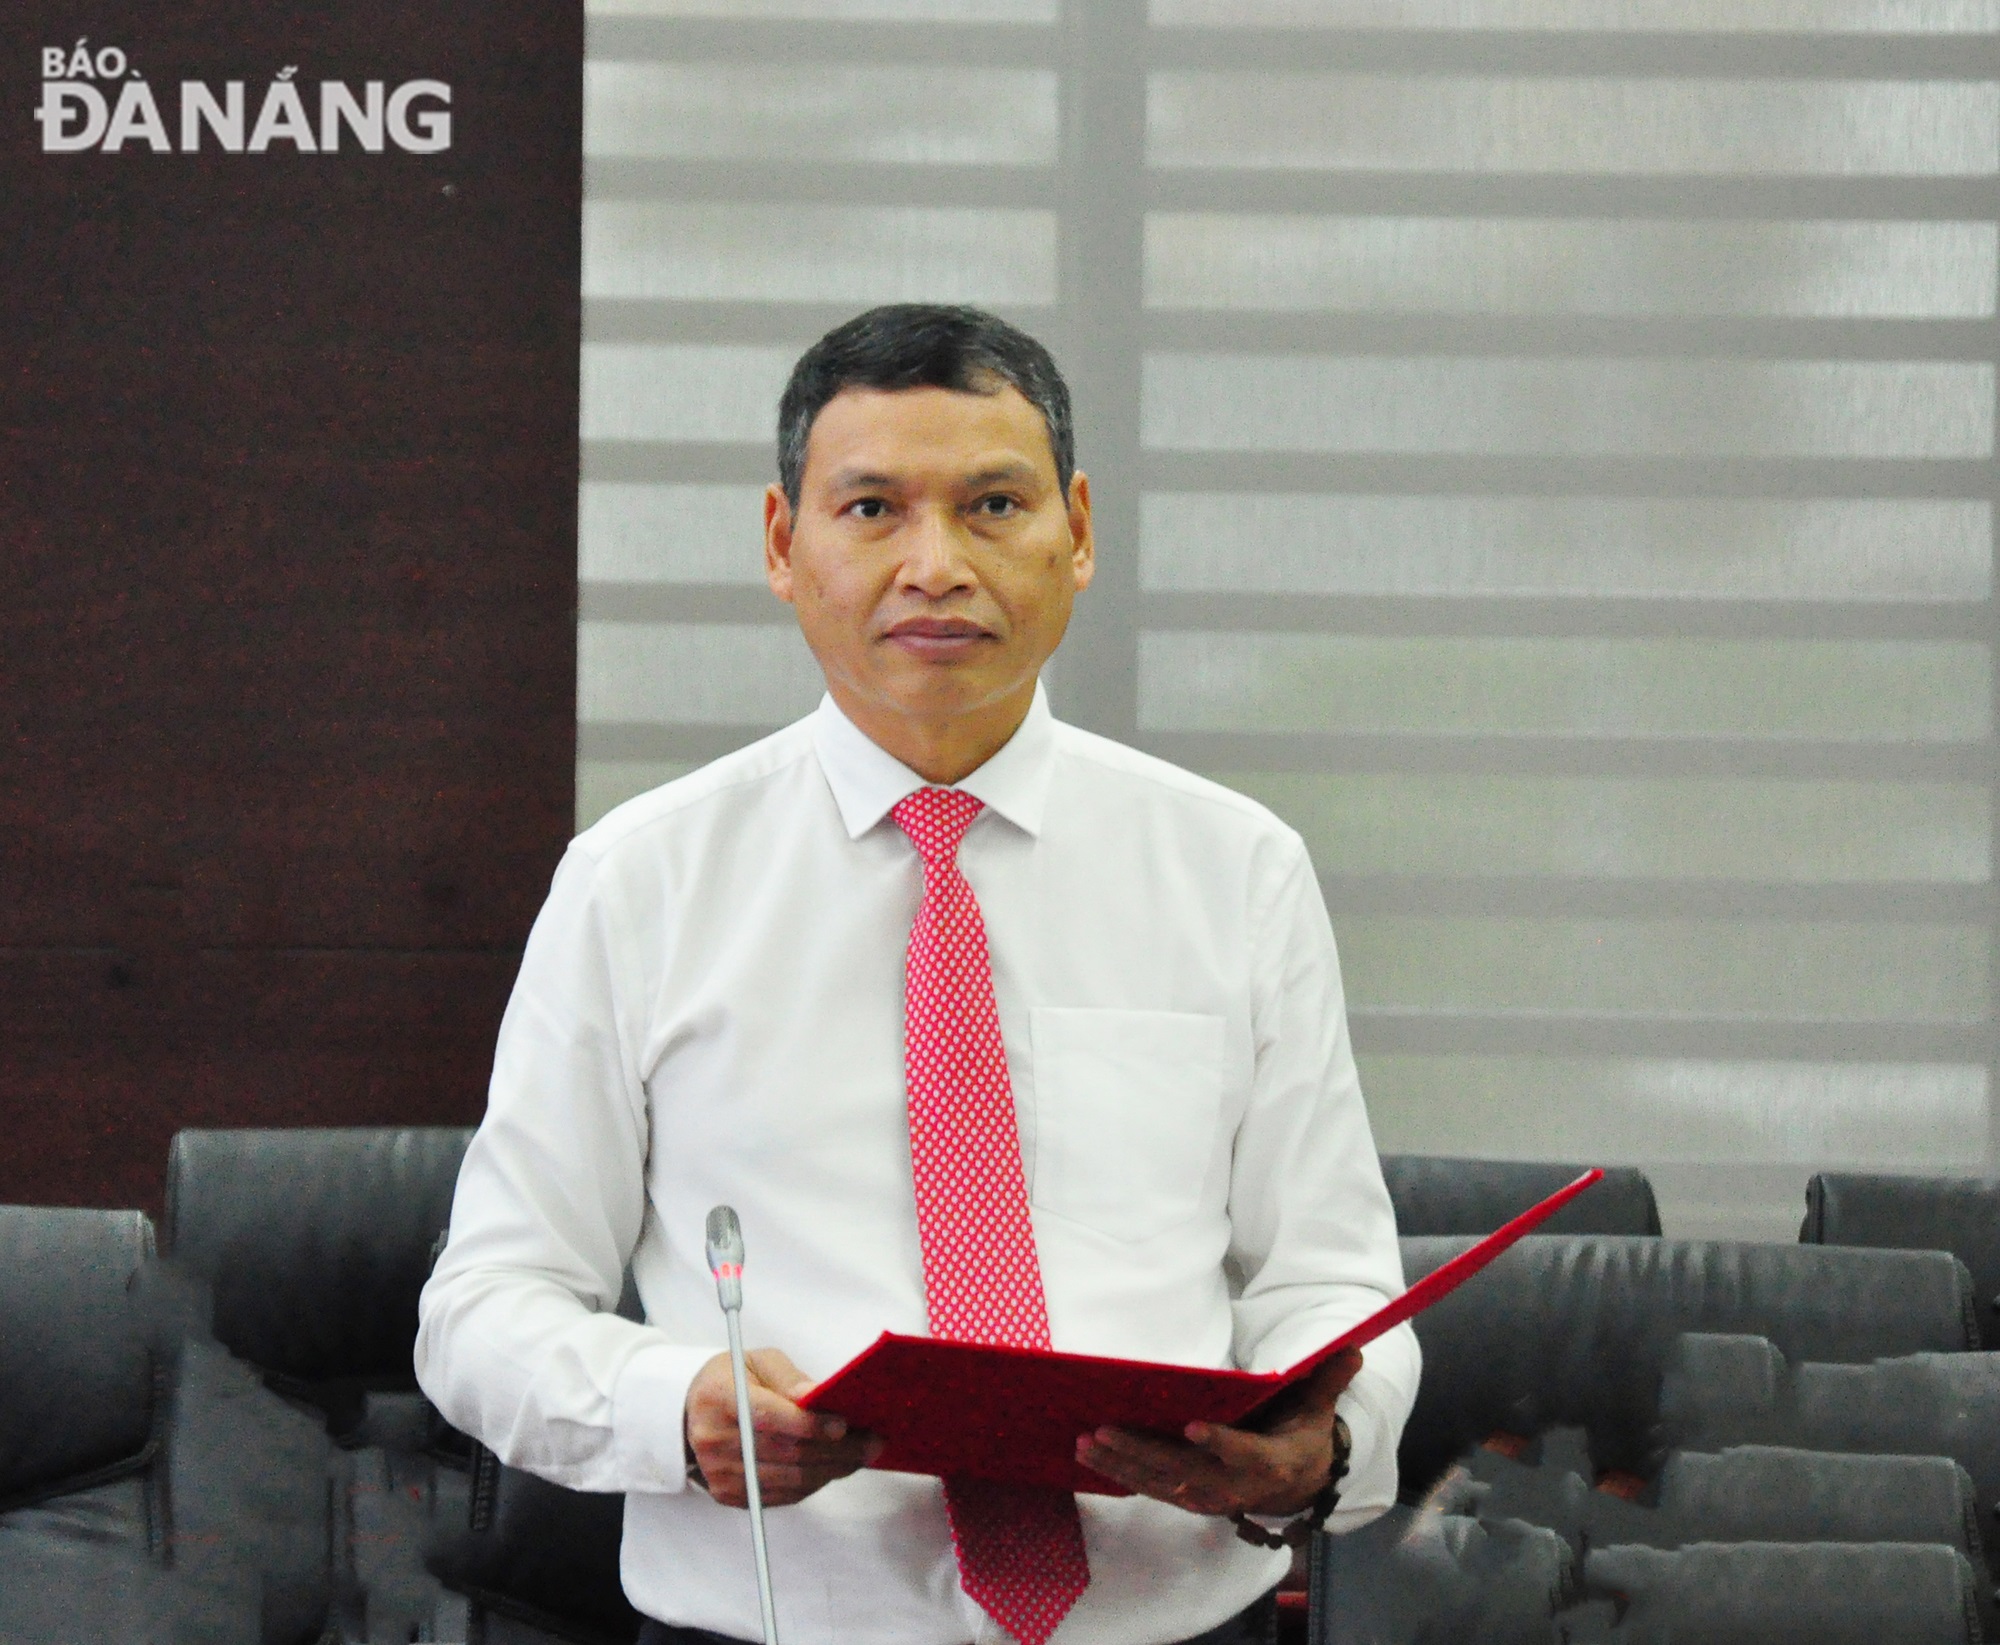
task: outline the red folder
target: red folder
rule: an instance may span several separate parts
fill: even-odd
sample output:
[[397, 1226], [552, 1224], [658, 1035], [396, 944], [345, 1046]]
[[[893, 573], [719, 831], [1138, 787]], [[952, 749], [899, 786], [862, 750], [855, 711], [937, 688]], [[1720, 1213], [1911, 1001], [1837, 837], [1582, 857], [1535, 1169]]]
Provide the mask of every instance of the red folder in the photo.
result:
[[807, 1409], [836, 1413], [887, 1441], [873, 1467], [938, 1476], [962, 1476], [1112, 1495], [1128, 1494], [1125, 1488], [1075, 1462], [1075, 1441], [1100, 1425], [1177, 1435], [1192, 1421], [1239, 1425], [1342, 1350], [1363, 1345], [1432, 1305], [1601, 1178], [1602, 1170], [1592, 1169], [1423, 1278], [1404, 1294], [1284, 1372], [1251, 1373], [912, 1337], [887, 1332], [799, 1401]]

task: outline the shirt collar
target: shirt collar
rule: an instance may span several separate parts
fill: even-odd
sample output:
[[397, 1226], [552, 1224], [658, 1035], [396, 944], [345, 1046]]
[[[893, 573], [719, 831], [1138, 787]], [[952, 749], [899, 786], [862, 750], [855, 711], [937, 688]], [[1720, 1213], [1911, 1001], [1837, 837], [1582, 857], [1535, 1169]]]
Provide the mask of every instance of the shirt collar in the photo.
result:
[[[850, 837], [858, 838], [882, 820], [898, 802], [929, 783], [880, 747], [846, 717], [829, 694], [824, 696], [814, 717], [813, 735], [816, 752]], [[1005, 745], [954, 787], [967, 792], [1031, 836], [1039, 835], [1052, 776], [1055, 747], [1054, 722], [1043, 687], [1038, 681], [1027, 717]]]

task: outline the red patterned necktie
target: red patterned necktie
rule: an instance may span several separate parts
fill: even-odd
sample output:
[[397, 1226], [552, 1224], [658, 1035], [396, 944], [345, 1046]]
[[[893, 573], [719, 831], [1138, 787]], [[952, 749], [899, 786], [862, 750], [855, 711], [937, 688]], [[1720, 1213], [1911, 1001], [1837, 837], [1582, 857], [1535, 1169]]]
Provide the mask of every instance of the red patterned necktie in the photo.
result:
[[[909, 940], [906, 974], [906, 1079], [916, 1205], [930, 1330], [937, 1338], [1047, 1349], [1051, 1341], [983, 923], [976, 896], [956, 865], [957, 849], [983, 802], [958, 790], [932, 787], [907, 796], [892, 812], [923, 858], [924, 893]], [[962, 1587], [995, 1620], [1024, 1645], [1043, 1645], [1088, 1584], [1089, 1572], [1075, 1497], [1063, 1490], [954, 1478], [944, 1485]]]

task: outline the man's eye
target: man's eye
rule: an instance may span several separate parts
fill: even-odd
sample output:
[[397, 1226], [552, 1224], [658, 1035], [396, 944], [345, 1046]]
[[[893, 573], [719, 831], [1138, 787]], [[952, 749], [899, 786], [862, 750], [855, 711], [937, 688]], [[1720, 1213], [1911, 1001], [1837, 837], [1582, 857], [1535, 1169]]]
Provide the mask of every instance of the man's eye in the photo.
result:
[[862, 498], [848, 505], [848, 512], [859, 518], [872, 520], [884, 517], [888, 511], [888, 504], [881, 498]]
[[1001, 494], [996, 494], [980, 499], [975, 506], [975, 511], [988, 517], [998, 518], [1005, 517], [1017, 512], [1018, 504], [1014, 498]]

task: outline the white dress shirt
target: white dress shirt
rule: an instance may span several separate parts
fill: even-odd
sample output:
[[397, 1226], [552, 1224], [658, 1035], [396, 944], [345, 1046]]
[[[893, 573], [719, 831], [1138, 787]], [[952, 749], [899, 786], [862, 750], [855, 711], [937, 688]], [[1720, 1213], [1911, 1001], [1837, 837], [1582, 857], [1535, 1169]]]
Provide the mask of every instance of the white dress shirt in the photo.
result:
[[[823, 1379], [885, 1331], [927, 1331], [907, 1126], [903, 1035], [904, 953], [922, 888], [920, 859], [888, 812], [924, 781], [869, 740], [828, 699], [808, 719], [620, 807], [572, 843], [533, 931], [500, 1033], [487, 1111], [459, 1175], [447, 1247], [421, 1297], [416, 1374], [445, 1417], [514, 1465], [575, 1489], [627, 1492], [621, 1569], [628, 1596], [646, 1614], [751, 1641], [762, 1636], [747, 1520], [686, 1481], [682, 1421], [689, 1382], [727, 1340], [704, 1254], [704, 1217], [719, 1202], [739, 1210], [746, 1243], [744, 1335]], [[1289, 1366], [1402, 1291], [1396, 1232], [1354, 1071], [1333, 936], [1302, 840], [1255, 802], [1052, 718], [1042, 693], [1009, 744], [958, 785], [985, 802], [958, 855], [984, 915], [1054, 1346], [1059, 1350], [1259, 1371]], [[767, 1515], [778, 1622], [788, 1645], [857, 1640], [949, 1645], [1007, 1637], [960, 1590], [938, 1481], [869, 1469]], [[1276, 1584], [1288, 1558], [1244, 1544], [1229, 1523], [1137, 1497], [1080, 1496], [1092, 1582], [1055, 1634], [1056, 1645], [1159, 1645], [1206, 1631]], [[1341, 1405], [1355, 1448], [1334, 1528], [1361, 1523], [1394, 1499], [1396, 1443], [1416, 1391], [1419, 1352], [1407, 1325], [1376, 1341]], [[647, 1323], [613, 1312], [629, 1261]]]

